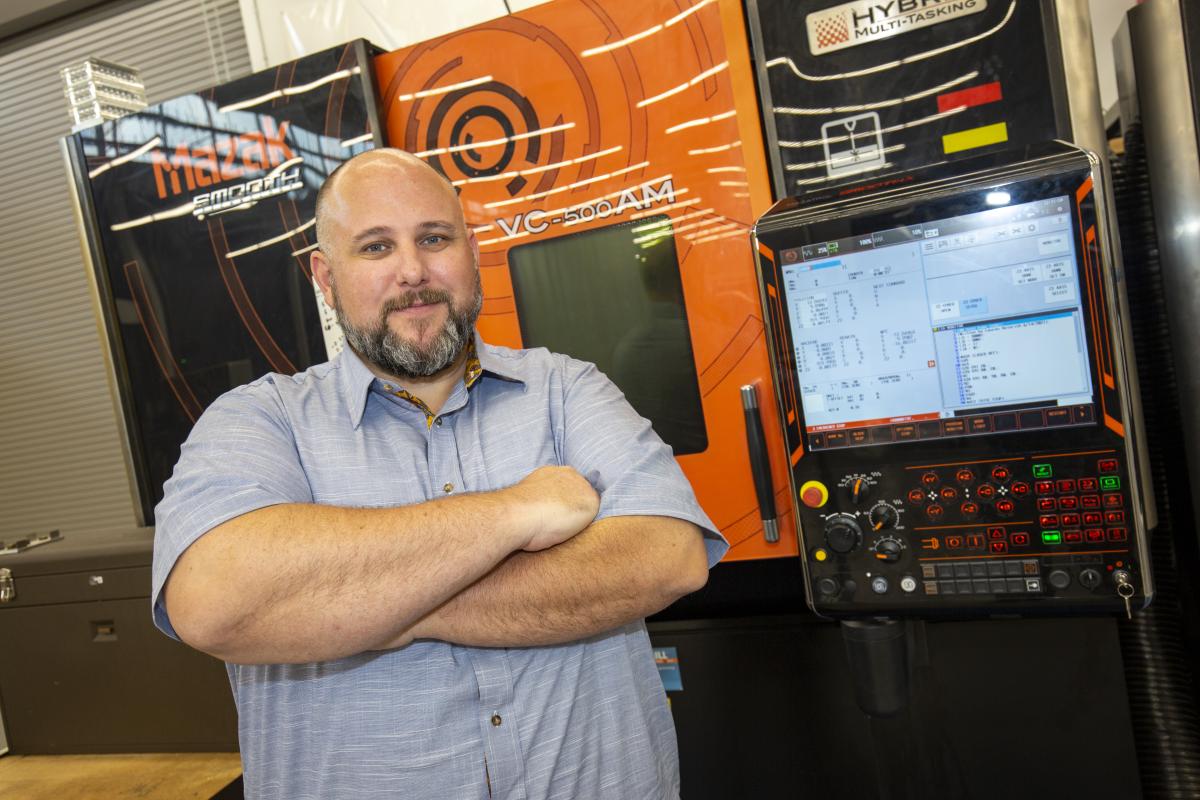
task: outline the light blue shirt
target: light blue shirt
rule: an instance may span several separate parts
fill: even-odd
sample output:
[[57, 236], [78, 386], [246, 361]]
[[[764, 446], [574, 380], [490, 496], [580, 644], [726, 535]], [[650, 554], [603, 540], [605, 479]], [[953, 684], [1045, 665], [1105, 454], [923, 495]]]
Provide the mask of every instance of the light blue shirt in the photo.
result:
[[[237, 711], [248, 798], [438, 798], [470, 800], [490, 798], [654, 800], [678, 797], [678, 760], [674, 727], [643, 621], [566, 645], [525, 648], [476, 648], [423, 640], [404, 648], [308, 665], [228, 665]], [[569, 465], [589, 480], [602, 496], [598, 518], [619, 515], [660, 515], [689, 520], [704, 529], [710, 568], [728, 547], [700, 507], [669, 449], [595, 366], [540, 349], [519, 351], [477, 343], [483, 376], [468, 389], [461, 380], [433, 424], [412, 403], [398, 398], [351, 352], [294, 376], [269, 375], [220, 397], [196, 423], [157, 510], [152, 593], [155, 624], [174, 637], [161, 590], [174, 563], [188, 546], [215, 525], [252, 510], [279, 503], [320, 503], [369, 508], [413, 504], [451, 493], [495, 490], [514, 484], [541, 465]]]

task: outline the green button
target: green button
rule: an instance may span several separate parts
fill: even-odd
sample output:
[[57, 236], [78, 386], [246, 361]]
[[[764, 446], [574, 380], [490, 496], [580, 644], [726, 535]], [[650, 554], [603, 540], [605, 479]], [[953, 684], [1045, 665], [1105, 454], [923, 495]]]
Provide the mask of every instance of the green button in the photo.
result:
[[1100, 481], [1101, 489], [1105, 491], [1120, 490], [1120, 480], [1119, 476], [1101, 476]]
[[1041, 464], [1032, 464], [1033, 477], [1037, 478], [1048, 478], [1052, 477], [1052, 466], [1046, 462]]
[[1043, 544], [1062, 544], [1062, 536], [1060, 531], [1054, 530], [1052, 531], [1043, 531], [1041, 535]]

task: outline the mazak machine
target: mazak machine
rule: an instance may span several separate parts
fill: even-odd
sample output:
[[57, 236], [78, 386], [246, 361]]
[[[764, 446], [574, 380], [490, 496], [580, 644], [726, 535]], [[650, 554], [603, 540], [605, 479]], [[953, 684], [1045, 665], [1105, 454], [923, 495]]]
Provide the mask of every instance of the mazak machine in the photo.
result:
[[1064, 144], [1051, 144], [893, 175], [873, 184], [848, 186], [813, 199], [781, 201], [757, 223], [755, 237], [781, 419], [785, 426], [808, 602], [817, 613], [834, 618], [971, 616], [1133, 610], [1153, 596], [1147, 546], [1146, 484], [1139, 448], [1140, 422], [1132, 404], [1123, 282], [1111, 267], [1102, 171], [1090, 153]]

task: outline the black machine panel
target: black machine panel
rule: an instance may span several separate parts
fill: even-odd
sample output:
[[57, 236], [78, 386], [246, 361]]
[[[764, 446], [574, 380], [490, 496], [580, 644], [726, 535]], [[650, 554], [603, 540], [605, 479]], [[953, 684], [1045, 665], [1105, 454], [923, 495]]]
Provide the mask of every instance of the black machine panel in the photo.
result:
[[921, 2], [838, 2], [834, 0], [751, 0], [747, 3], [775, 193], [781, 197], [904, 170], [1059, 138], [1072, 139], [1069, 122], [1062, 113], [1063, 70], [1055, 28], [1055, 2], [1006, 0], [925, 0]]
[[1098, 171], [1088, 154], [1067, 145], [1045, 145], [1008, 167], [1000, 157], [931, 168], [805, 202], [784, 200], [760, 220], [756, 230], [763, 295], [791, 465], [809, 597], [816, 612], [833, 616], [1042, 613], [1111, 609], [1148, 602], [1151, 591], [1134, 447], [1138, 424], [1127, 411], [1116, 293], [1096, 213]]
[[308, 253], [315, 248], [314, 213], [317, 190], [328, 174], [353, 155], [381, 144], [369, 43], [359, 40], [227, 83], [176, 98], [71, 135], [66, 139], [114, 368], [142, 522], [152, 525], [154, 508], [191, 427], [206, 407], [222, 393], [271, 371], [289, 374], [330, 358], [340, 347], [340, 329], [309, 274]]

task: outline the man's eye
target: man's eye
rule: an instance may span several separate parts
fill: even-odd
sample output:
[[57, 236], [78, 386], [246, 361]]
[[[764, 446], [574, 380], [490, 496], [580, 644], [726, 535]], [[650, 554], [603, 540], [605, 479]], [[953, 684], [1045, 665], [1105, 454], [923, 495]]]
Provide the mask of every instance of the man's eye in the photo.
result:
[[364, 246], [361, 251], [367, 253], [374, 253], [376, 254], [386, 252], [388, 246], [381, 242], [374, 242]]
[[432, 234], [422, 239], [422, 243], [431, 246], [438, 246], [448, 241], [448, 237], [438, 234]]

